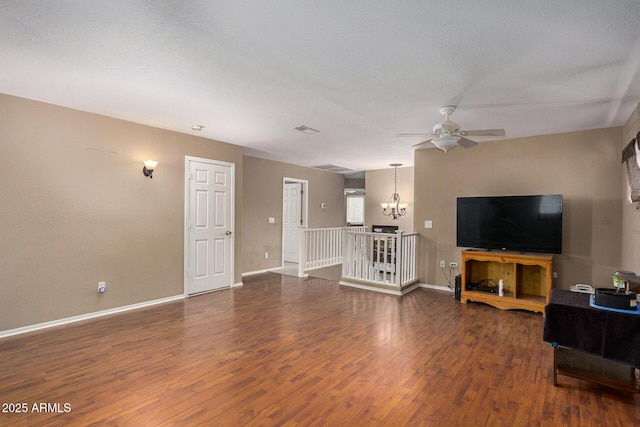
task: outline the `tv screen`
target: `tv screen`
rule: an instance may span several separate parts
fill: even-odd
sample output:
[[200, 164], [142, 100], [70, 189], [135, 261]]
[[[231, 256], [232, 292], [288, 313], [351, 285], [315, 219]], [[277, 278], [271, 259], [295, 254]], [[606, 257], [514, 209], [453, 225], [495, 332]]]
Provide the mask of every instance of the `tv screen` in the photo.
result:
[[520, 196], [466, 197], [457, 198], [457, 246], [479, 249], [495, 249], [509, 251], [545, 253], [562, 253], [562, 221], [563, 199], [562, 195], [527, 195]]

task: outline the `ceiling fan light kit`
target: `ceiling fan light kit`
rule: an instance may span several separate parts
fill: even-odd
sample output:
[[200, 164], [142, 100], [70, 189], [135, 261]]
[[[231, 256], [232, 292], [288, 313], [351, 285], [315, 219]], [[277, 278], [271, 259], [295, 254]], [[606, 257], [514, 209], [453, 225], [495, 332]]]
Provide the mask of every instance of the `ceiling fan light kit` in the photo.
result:
[[433, 139], [432, 142], [436, 147], [444, 151], [445, 153], [456, 146], [461, 138], [459, 137], [447, 135], [443, 135]]

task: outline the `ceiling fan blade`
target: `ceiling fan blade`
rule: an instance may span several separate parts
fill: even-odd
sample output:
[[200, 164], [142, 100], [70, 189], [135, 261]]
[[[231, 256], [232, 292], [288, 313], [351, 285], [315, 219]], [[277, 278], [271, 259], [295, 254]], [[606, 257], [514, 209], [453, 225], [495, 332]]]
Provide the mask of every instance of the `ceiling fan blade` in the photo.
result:
[[394, 135], [397, 137], [421, 137], [433, 135], [434, 134], [427, 132], [423, 132], [425, 133], [402, 133]]
[[431, 139], [415, 144], [411, 147], [415, 147], [415, 149], [420, 149], [433, 148], [434, 146], [432, 143], [432, 139]]
[[458, 142], [458, 146], [459, 145], [465, 148], [468, 148], [478, 144], [478, 143], [469, 139], [462, 137], [461, 137]]
[[465, 136], [484, 137], [489, 137], [493, 136], [502, 137], [506, 136], [506, 133], [504, 129], [486, 129], [484, 130], [477, 130], [461, 131]]

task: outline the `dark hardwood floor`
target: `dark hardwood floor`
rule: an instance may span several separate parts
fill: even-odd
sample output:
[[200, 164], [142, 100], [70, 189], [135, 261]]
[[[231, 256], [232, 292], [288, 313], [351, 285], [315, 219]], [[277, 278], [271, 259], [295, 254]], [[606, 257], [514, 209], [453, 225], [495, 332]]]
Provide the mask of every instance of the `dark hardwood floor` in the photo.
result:
[[[257, 426], [406, 426], [584, 426], [627, 426], [640, 424], [640, 396], [560, 376], [560, 388], [552, 385], [552, 347], [542, 340], [543, 317], [528, 312], [504, 311], [480, 304], [459, 304], [449, 293], [420, 289], [401, 298], [344, 287], [323, 279], [301, 279], [269, 273], [244, 278], [245, 286], [139, 310], [0, 340], [0, 401], [7, 412], [0, 413], [0, 426], [83, 425], [154, 426], [162, 425]], [[26, 413], [15, 413], [16, 404], [27, 404]]]

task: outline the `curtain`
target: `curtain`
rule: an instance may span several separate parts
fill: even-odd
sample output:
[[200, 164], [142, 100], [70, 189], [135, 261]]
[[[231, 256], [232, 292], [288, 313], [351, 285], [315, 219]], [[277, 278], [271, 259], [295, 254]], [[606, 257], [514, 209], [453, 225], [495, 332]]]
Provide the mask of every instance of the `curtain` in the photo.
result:
[[640, 202], [640, 149], [639, 145], [640, 135], [639, 131], [637, 135], [623, 150], [622, 155], [622, 163], [626, 163], [627, 175], [627, 179], [630, 189], [631, 202]]

